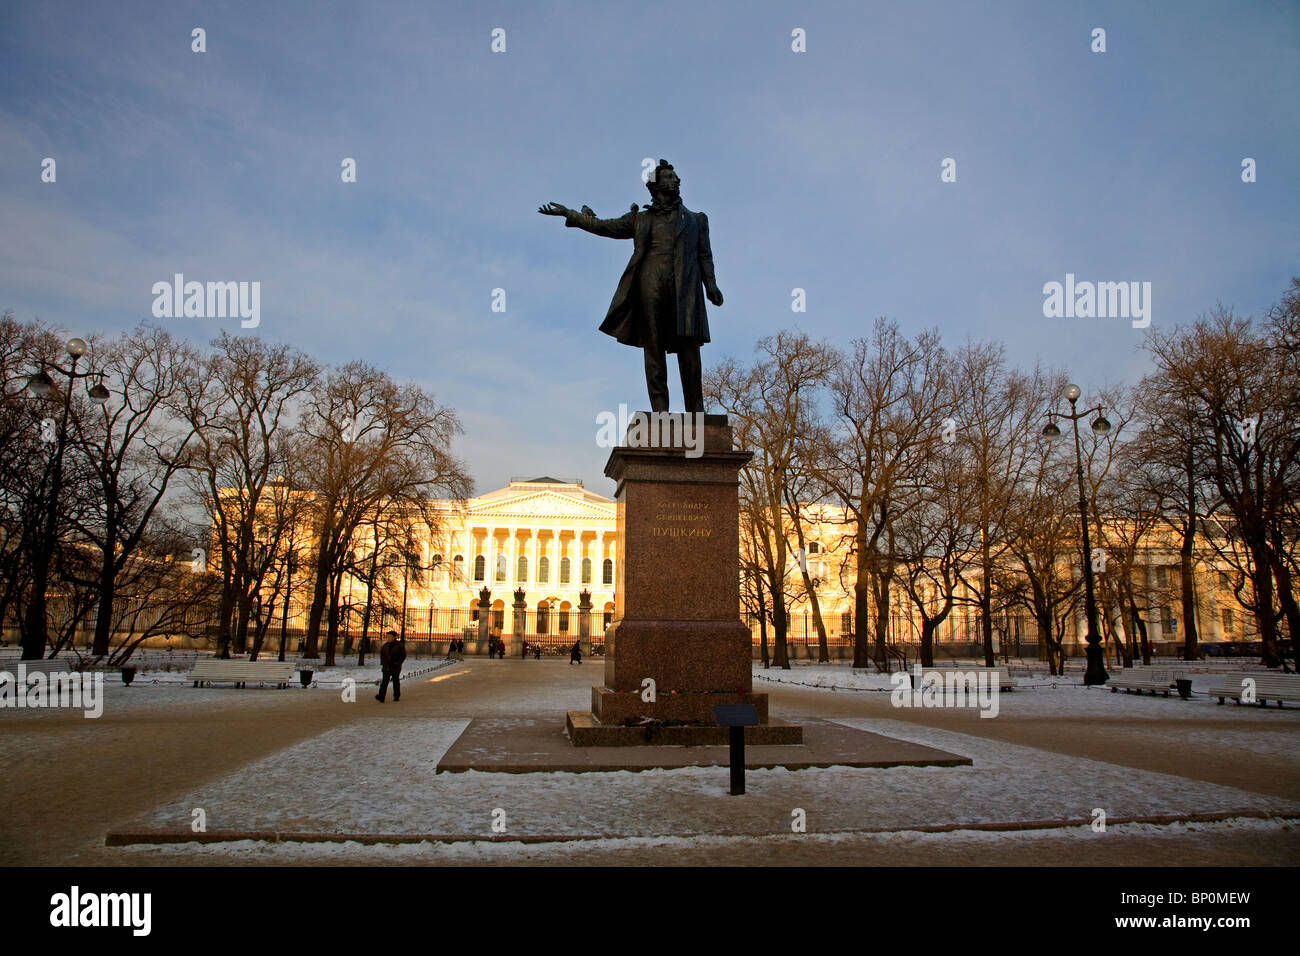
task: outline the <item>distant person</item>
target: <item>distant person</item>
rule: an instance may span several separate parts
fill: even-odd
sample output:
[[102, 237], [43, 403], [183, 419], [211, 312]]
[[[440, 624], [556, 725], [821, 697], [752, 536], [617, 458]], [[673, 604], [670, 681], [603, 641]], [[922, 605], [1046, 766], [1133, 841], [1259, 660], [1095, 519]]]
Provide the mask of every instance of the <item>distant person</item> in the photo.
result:
[[575, 663], [582, 664], [582, 653], [579, 639], [574, 643], [571, 649], [570, 660], [571, 665]]
[[396, 631], [390, 630], [384, 633], [390, 639], [381, 647], [380, 656], [382, 672], [382, 679], [376, 699], [380, 702], [384, 703], [389, 681], [392, 681], [394, 702], [400, 701], [400, 671], [406, 656], [404, 643]]
[[521, 659], [526, 659], [528, 655], [529, 650], [529, 646], [527, 642], [522, 642]]
[[540, 645], [535, 644], [532, 649], [535, 660], [540, 660], [541, 654], [541, 650]]

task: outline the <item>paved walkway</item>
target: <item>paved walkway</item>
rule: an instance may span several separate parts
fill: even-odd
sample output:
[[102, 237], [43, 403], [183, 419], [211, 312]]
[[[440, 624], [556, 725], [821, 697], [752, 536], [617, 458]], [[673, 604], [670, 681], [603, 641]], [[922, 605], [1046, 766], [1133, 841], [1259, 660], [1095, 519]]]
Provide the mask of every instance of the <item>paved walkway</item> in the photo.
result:
[[[67, 711], [0, 711], [0, 798], [0, 863], [51, 865], [308, 862], [321, 864], [378, 863], [735, 863], [1098, 864], [1300, 863], [1300, 829], [1266, 820], [1174, 826], [1117, 825], [1105, 841], [1091, 840], [1084, 855], [1077, 844], [1090, 838], [1085, 828], [1017, 834], [826, 833], [645, 838], [557, 844], [418, 844], [410, 846], [274, 845], [106, 848], [105, 834], [230, 778], [296, 745], [347, 738], [364, 751], [364, 740], [399, 736], [414, 718], [536, 716], [578, 705], [602, 675], [600, 660], [573, 667], [564, 662], [473, 659], [405, 684], [402, 702], [379, 705], [363, 684], [354, 703], [344, 703], [336, 690], [269, 690], [150, 685], [110, 688], [103, 718], [91, 721]], [[1215, 743], [1257, 732], [1261, 738], [1300, 731], [1295, 714], [1243, 708], [1190, 723], [1175, 716], [1176, 701], [1137, 722], [1132, 717], [1068, 719], [1020, 716], [1009, 706], [993, 721], [967, 711], [893, 709], [886, 694], [834, 693], [770, 684], [772, 712], [781, 717], [901, 721], [923, 732], [947, 731], [1064, 756], [1159, 773], [1258, 794], [1262, 805], [1287, 803], [1300, 797], [1300, 758], [1270, 756], [1267, 749]], [[293, 801], [293, 791], [277, 785], [259, 799]], [[347, 762], [364, 765], [370, 755], [349, 752]], [[312, 790], [315, 780], [297, 780], [300, 789]]]

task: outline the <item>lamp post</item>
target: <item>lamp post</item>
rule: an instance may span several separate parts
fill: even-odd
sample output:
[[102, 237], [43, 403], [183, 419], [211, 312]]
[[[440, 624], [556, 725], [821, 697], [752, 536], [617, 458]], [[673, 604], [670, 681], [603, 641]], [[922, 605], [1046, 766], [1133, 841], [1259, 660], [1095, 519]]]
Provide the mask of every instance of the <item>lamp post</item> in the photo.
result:
[[[26, 609], [21, 658], [25, 660], [42, 658], [48, 642], [46, 593], [48, 585], [49, 566], [56, 546], [58, 503], [62, 485], [63, 456], [67, 441], [67, 424], [70, 412], [73, 382], [77, 379], [94, 377], [94, 372], [77, 372], [77, 363], [89, 350], [87, 343], [81, 338], [72, 338], [65, 344], [66, 351], [72, 360], [68, 369], [49, 363], [40, 363], [66, 377], [68, 381], [58, 428], [53, 437], [55, 448], [48, 468], [49, 492], [40, 533], [36, 540], [33, 557], [32, 597]], [[28, 380], [27, 387], [39, 399], [45, 399], [57, 394], [56, 385], [43, 367]], [[97, 405], [105, 404], [110, 394], [101, 381], [87, 389], [87, 396]]]
[[1078, 412], [1076, 404], [1082, 392], [1078, 385], [1071, 383], [1066, 385], [1061, 394], [1071, 405], [1070, 414], [1052, 413], [1041, 433], [1050, 440], [1059, 437], [1061, 432], [1053, 419], [1057, 416], [1071, 420], [1073, 426], [1082, 538], [1086, 615], [1087, 619], [1086, 652], [1087, 663], [1084, 678], [1084, 685], [1096, 685], [1105, 683], [1109, 676], [1104, 667], [1103, 656], [1099, 643], [1096, 600], [1092, 570], [1092, 558], [1078, 421], [1093, 412], [1098, 414], [1091, 424], [1093, 432], [1099, 436], [1109, 432], [1111, 424], [1104, 416], [1104, 409], [1099, 405]]

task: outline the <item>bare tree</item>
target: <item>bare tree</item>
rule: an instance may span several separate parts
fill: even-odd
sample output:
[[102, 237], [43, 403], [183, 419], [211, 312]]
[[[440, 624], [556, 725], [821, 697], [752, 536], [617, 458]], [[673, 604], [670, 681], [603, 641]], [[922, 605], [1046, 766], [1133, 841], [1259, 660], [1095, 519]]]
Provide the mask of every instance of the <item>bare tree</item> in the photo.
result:
[[264, 516], [275, 509], [275, 499], [268, 489], [290, 467], [287, 458], [299, 449], [286, 438], [292, 427], [295, 405], [316, 382], [320, 370], [313, 360], [287, 346], [275, 345], [258, 338], [223, 334], [212, 343], [212, 353], [184, 386], [183, 410], [197, 437], [190, 486], [212, 519], [213, 548], [223, 580], [218, 619], [219, 654], [228, 657], [232, 643], [237, 652], [245, 651], [254, 607], [291, 525], [282, 520], [268, 526]]
[[[877, 320], [871, 339], [854, 340], [852, 355], [845, 356], [832, 375], [829, 386], [832, 422], [829, 446], [819, 452], [820, 478], [845, 510], [853, 541], [852, 551], [856, 559], [854, 667], [866, 667], [873, 659], [878, 669], [889, 669], [887, 642], [891, 593], [898, 562], [893, 522], [920, 501], [917, 475], [942, 438], [942, 426], [952, 407], [946, 380], [945, 356], [936, 333], [923, 332], [914, 339], [905, 338], [896, 323]], [[874, 637], [870, 646], [864, 623], [870, 619], [874, 603]]]
[[774, 665], [789, 668], [788, 641], [790, 553], [788, 509], [794, 487], [798, 488], [806, 471], [799, 455], [802, 448], [800, 437], [812, 429], [818, 390], [834, 366], [837, 357], [835, 351], [799, 332], [783, 331], [757, 342], [758, 361], [746, 368], [729, 359], [712, 369], [704, 380], [705, 396], [730, 415], [738, 443], [754, 456], [741, 472], [741, 498], [753, 530], [757, 556], [767, 587], [767, 596], [775, 633]]
[[[313, 477], [314, 587], [307, 629], [305, 658], [318, 658], [322, 623], [327, 624], [326, 666], [333, 666], [338, 629], [339, 591], [355, 531], [378, 506], [428, 509], [430, 498], [437, 496], [459, 501], [468, 497], [471, 482], [460, 461], [451, 454], [451, 442], [461, 428], [453, 410], [435, 403], [432, 396], [414, 385], [400, 386], [384, 373], [359, 361], [334, 370], [313, 392], [307, 404], [302, 429], [303, 446], [317, 464]], [[430, 512], [428, 524], [437, 520]]]

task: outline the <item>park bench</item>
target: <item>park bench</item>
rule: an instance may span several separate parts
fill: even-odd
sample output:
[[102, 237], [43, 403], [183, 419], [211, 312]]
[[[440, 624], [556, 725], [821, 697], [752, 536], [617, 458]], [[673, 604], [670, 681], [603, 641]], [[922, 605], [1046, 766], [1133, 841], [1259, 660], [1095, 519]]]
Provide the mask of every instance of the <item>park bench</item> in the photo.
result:
[[1008, 667], [996, 667], [970, 666], [968, 667], [934, 667], [922, 669], [922, 684], [932, 677], [942, 687], [945, 683], [945, 675], [955, 671], [964, 674], [989, 674], [995, 677], [1000, 691], [1014, 691], [1018, 685], [1018, 681], [1010, 676]]
[[1139, 694], [1149, 689], [1153, 694], [1160, 693], [1167, 697], [1174, 685], [1174, 675], [1168, 668], [1127, 668], [1108, 679], [1107, 684], [1113, 693], [1123, 688], [1128, 694], [1136, 690]]
[[241, 688], [250, 682], [275, 685], [279, 688], [289, 687], [296, 667], [291, 662], [207, 659], [196, 662], [187, 679], [193, 682], [194, 687], [215, 682], [232, 682]]
[[1300, 675], [1286, 674], [1237, 672], [1232, 674], [1218, 675], [1210, 687], [1209, 695], [1218, 698], [1218, 704], [1222, 705], [1226, 698], [1233, 698], [1240, 706], [1246, 687], [1245, 681], [1252, 679], [1255, 683], [1254, 691], [1256, 702], [1261, 706], [1266, 706], [1268, 700], [1276, 700], [1280, 709], [1285, 701], [1300, 702]]
[[0, 662], [0, 669], [7, 672], [17, 679], [18, 668], [20, 664], [24, 667], [24, 671], [29, 679], [36, 673], [43, 673], [47, 675], [54, 673], [66, 673], [72, 670], [70, 660], [65, 657], [50, 659], [35, 659], [29, 660], [7, 659]]

